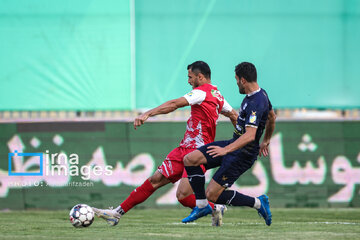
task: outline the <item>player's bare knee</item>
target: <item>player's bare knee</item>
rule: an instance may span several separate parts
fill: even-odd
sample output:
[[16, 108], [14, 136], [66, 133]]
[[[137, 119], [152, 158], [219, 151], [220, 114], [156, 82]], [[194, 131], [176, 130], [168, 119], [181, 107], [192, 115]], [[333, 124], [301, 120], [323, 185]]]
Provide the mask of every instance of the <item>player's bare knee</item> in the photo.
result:
[[185, 155], [184, 159], [183, 159], [185, 167], [186, 166], [197, 166], [201, 164], [198, 164], [198, 159], [195, 158], [193, 154], [189, 153], [190, 154]]
[[211, 193], [210, 193], [206, 195], [207, 199], [212, 202], [216, 202], [218, 197], [215, 195]]
[[189, 156], [189, 154], [188, 154], [184, 156], [183, 161], [185, 166], [192, 166], [192, 160]]
[[162, 174], [155, 172], [155, 174], [148, 178], [148, 179], [152, 186], [156, 189], [162, 186], [163, 185], [162, 182], [163, 178], [164, 178]]
[[152, 176], [148, 178], [149, 182], [153, 185], [158, 183], [159, 181], [159, 180], [158, 176], [154, 175], [152, 175]]
[[190, 188], [190, 189], [182, 187], [179, 186], [176, 192], [176, 196], [178, 200], [181, 200], [185, 198], [193, 193], [191, 187]]
[[210, 188], [211, 189], [207, 188], [209, 189], [206, 189], [206, 198], [210, 201], [215, 203], [217, 200], [219, 196], [217, 191], [214, 191], [214, 190]]
[[176, 193], [176, 198], [179, 200], [181, 200], [185, 198], [186, 197], [184, 192], [178, 189]]
[[179, 200], [183, 198], [183, 194], [182, 190], [178, 187], [176, 193], [176, 198]]

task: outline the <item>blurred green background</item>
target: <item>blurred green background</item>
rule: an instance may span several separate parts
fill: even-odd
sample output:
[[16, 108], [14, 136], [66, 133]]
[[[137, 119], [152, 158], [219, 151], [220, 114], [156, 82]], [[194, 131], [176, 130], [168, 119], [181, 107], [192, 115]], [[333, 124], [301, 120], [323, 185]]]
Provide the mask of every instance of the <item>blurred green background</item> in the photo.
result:
[[154, 107], [169, 99], [180, 97], [190, 90], [187, 80], [186, 65], [199, 59], [208, 62], [212, 70], [212, 80], [233, 107], [239, 107], [242, 99], [238, 92], [234, 77], [234, 66], [243, 61], [251, 61], [257, 66], [259, 84], [268, 91], [273, 104], [277, 108], [360, 108], [360, 82], [358, 78], [360, 74], [360, 0], [305, 0], [301, 1], [289, 0], [127, 0], [55, 0], [51, 1], [43, 0], [32, 1], [24, 0], [0, 0], [0, 110], [129, 110]]

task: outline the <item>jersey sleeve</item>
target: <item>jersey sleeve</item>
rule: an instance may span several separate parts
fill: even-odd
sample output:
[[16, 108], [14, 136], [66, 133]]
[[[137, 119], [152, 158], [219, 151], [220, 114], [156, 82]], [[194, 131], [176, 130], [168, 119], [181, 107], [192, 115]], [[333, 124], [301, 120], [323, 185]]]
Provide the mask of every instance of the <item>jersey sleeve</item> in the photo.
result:
[[267, 93], [263, 88], [263, 91], [268, 101], [269, 105], [269, 111], [273, 110], [272, 109], [272, 105]]
[[190, 105], [200, 104], [205, 100], [206, 96], [206, 92], [203, 91], [198, 89], [195, 89], [190, 92], [184, 95], [183, 97], [187, 100]]
[[231, 106], [224, 98], [224, 103], [222, 108], [221, 113], [224, 113], [231, 112], [233, 108]]
[[268, 98], [269, 104], [269, 110], [270, 112], [273, 108], [272, 107], [272, 105], [269, 99]]

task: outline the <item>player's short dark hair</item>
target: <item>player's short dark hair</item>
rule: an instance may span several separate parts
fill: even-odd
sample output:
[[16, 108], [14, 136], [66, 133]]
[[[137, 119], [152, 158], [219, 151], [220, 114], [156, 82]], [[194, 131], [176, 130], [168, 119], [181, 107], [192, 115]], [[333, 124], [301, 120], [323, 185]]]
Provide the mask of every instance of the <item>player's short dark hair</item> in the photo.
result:
[[242, 76], [247, 82], [257, 82], [257, 73], [256, 68], [252, 63], [246, 62], [242, 62], [235, 67], [235, 73], [239, 78], [240, 80]]
[[211, 72], [210, 68], [208, 64], [202, 61], [197, 61], [190, 64], [187, 66], [187, 70], [191, 70], [193, 72], [197, 75], [197, 74], [201, 73], [203, 74], [205, 78], [210, 79], [211, 77]]

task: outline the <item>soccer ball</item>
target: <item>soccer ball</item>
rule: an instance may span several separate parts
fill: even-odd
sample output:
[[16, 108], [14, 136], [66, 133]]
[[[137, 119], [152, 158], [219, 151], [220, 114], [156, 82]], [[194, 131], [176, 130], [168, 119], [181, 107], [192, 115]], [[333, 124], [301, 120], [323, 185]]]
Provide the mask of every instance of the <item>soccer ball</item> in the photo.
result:
[[85, 204], [76, 204], [71, 210], [69, 214], [71, 224], [75, 227], [77, 228], [86, 227], [90, 226], [94, 220], [94, 213], [93, 209], [89, 206]]

